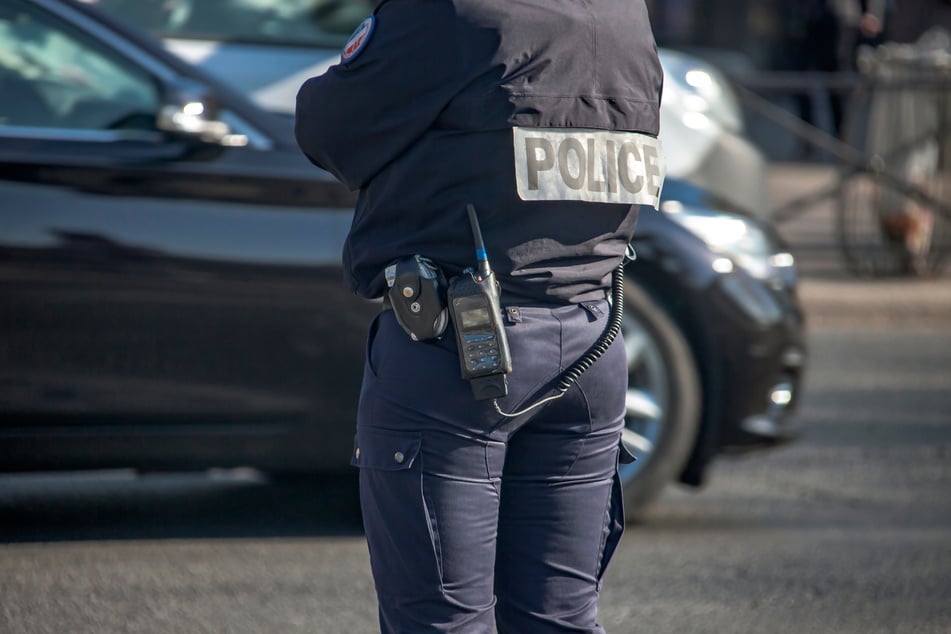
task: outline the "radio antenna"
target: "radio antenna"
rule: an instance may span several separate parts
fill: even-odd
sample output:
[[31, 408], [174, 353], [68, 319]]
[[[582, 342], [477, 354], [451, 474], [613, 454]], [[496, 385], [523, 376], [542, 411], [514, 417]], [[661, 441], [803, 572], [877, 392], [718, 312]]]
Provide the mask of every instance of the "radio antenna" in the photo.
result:
[[491, 269], [488, 260], [487, 251], [486, 251], [475, 208], [473, 204], [468, 203], [466, 207], [473, 236], [475, 245], [475, 252], [478, 265], [478, 272], [484, 279], [491, 275]]

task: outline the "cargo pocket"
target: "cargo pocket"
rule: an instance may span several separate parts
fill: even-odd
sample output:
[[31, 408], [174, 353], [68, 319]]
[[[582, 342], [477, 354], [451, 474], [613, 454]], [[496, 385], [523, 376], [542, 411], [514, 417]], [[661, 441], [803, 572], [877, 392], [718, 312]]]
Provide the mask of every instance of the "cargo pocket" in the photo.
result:
[[[615, 469], [609, 503], [605, 514], [606, 524], [603, 534], [603, 544], [597, 572], [597, 587], [600, 592], [602, 586], [604, 574], [617, 547], [624, 530], [625, 518], [623, 502], [622, 485], [619, 472]], [[635, 461], [636, 457], [625, 448], [623, 443], [619, 443], [618, 464], [629, 464]]]
[[442, 561], [436, 521], [431, 506], [426, 499], [421, 454], [422, 436], [420, 432], [391, 430], [361, 426], [357, 430], [350, 464], [360, 469], [360, 500], [373, 573], [381, 597], [415, 600], [436, 588], [442, 590]]
[[416, 461], [420, 451], [421, 443], [421, 432], [408, 432], [362, 427], [357, 430], [354, 441], [354, 448], [351, 459], [351, 466], [388, 471], [397, 471], [410, 469]]

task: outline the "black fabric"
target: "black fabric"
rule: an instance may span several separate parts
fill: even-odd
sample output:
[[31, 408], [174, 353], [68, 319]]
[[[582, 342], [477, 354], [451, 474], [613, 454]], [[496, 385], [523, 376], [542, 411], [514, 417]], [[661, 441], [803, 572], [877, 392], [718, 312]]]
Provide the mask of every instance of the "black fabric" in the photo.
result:
[[473, 246], [465, 209], [466, 202], [476, 205], [492, 265], [507, 291], [542, 301], [577, 302], [594, 297], [609, 285], [609, 279], [633, 233], [638, 209], [625, 205], [577, 202], [523, 202], [516, 193], [511, 127], [589, 128], [658, 134], [662, 74], [644, 3], [636, 0], [519, 0], [386, 0], [377, 7], [375, 29], [361, 54], [304, 83], [298, 95], [296, 129], [299, 146], [314, 163], [333, 173], [351, 189], [360, 189], [353, 225], [343, 255], [348, 287], [364, 297], [378, 297], [384, 293], [383, 268], [396, 258], [417, 253], [433, 258], [452, 275], [473, 262]]

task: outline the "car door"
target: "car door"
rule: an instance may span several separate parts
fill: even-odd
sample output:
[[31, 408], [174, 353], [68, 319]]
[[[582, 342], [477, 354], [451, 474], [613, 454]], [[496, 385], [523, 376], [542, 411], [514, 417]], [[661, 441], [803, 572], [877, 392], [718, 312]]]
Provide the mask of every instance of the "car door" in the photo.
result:
[[228, 96], [114, 29], [80, 7], [46, 0], [0, 0], [0, 469], [131, 466], [156, 468], [254, 464], [289, 470], [344, 465], [349, 451], [349, 425], [359, 386], [366, 320], [377, 309], [342, 290], [338, 258], [351, 216], [348, 194], [308, 164], [269, 120], [250, 121], [247, 103], [228, 103]]

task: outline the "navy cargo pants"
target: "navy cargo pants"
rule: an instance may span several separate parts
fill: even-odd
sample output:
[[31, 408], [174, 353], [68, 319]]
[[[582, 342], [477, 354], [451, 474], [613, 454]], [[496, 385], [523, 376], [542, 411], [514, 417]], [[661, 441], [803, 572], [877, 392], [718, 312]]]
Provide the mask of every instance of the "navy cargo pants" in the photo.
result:
[[[533, 634], [604, 631], [595, 618], [601, 580], [624, 526], [617, 466], [626, 392], [626, 361], [620, 337], [563, 397], [514, 419], [499, 416], [489, 401], [475, 401], [468, 383], [461, 379], [453, 331], [437, 342], [415, 343], [399, 328], [392, 311], [384, 311], [371, 324], [352, 464], [360, 467], [360, 496], [383, 633], [492, 633], [494, 621], [500, 634]], [[581, 356], [602, 333], [608, 318], [609, 303], [603, 300], [576, 305], [508, 307], [506, 328], [513, 357], [509, 396], [499, 401], [503, 411], [512, 412], [550, 394], [560, 372]]]

